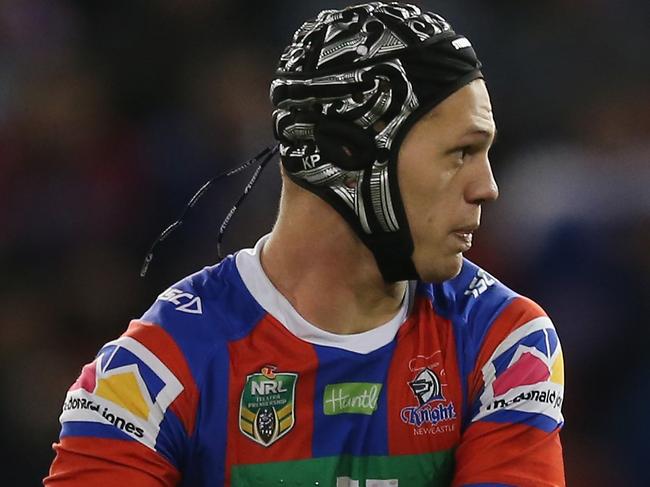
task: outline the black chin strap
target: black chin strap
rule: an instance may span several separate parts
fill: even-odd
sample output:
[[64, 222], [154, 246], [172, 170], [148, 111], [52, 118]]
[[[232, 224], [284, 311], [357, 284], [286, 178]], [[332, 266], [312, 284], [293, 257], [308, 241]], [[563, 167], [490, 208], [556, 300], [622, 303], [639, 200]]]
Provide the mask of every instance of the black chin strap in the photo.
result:
[[236, 168], [220, 174], [212, 178], [200, 187], [188, 202], [177, 220], [164, 229], [151, 245], [146, 255], [140, 271], [140, 276], [144, 277], [154, 256], [153, 252], [157, 245], [168, 237], [174, 230], [182, 225], [185, 218], [188, 213], [211, 187], [216, 182], [227, 177], [235, 175], [253, 165], [258, 164], [256, 169], [241, 195], [225, 217], [220, 227], [217, 239], [217, 251], [219, 259], [222, 259], [221, 248], [221, 244], [226, 230], [234, 214], [257, 182], [262, 171], [279, 150], [279, 144], [268, 147], [255, 156]]

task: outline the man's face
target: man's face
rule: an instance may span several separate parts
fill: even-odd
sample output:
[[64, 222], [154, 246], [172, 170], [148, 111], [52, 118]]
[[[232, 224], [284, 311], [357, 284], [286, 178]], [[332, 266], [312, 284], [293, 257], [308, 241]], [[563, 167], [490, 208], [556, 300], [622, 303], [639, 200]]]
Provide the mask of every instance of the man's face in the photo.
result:
[[496, 129], [489, 97], [483, 80], [475, 80], [450, 96], [417, 122], [409, 131], [400, 148], [398, 158], [398, 175], [400, 188], [415, 247], [413, 261], [420, 276], [424, 281], [439, 282], [454, 277], [460, 270], [462, 263], [462, 253], [471, 248], [472, 234], [479, 226], [482, 202], [497, 199], [498, 191], [491, 169], [488, 157], [488, 151], [494, 139]]

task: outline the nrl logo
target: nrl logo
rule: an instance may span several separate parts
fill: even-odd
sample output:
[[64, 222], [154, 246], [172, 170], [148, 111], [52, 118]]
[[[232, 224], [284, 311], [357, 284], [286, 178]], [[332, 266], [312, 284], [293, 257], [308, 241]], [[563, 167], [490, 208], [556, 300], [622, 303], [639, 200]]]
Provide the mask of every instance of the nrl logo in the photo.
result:
[[295, 390], [298, 374], [294, 373], [275, 373], [276, 368], [272, 366], [262, 367], [261, 372], [248, 375], [241, 395], [239, 428], [242, 433], [252, 440], [266, 447], [272, 444], [290, 431], [294, 424], [294, 406]]

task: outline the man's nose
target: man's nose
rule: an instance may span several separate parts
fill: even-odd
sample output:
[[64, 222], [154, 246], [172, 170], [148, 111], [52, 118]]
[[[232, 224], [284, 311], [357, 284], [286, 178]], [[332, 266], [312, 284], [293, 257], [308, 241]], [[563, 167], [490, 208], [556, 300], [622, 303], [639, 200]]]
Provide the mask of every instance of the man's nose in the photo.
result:
[[476, 162], [472, 179], [466, 189], [466, 198], [469, 203], [476, 204], [481, 204], [485, 202], [497, 200], [499, 193], [498, 187], [494, 177], [489, 159], [486, 157], [481, 160]]

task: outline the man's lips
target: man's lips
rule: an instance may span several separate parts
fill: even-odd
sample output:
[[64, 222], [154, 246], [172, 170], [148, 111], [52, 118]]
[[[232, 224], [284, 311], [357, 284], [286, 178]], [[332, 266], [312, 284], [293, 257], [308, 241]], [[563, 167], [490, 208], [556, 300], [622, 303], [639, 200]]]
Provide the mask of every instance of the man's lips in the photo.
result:
[[461, 251], [467, 251], [472, 247], [473, 233], [478, 229], [478, 225], [470, 225], [458, 228], [452, 231], [452, 234], [460, 241], [461, 245]]

